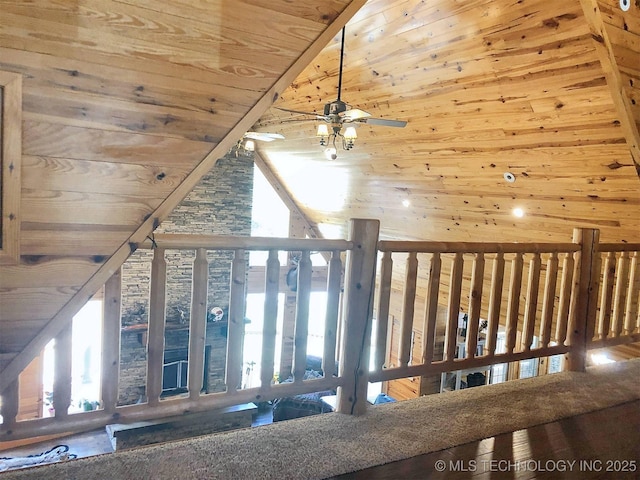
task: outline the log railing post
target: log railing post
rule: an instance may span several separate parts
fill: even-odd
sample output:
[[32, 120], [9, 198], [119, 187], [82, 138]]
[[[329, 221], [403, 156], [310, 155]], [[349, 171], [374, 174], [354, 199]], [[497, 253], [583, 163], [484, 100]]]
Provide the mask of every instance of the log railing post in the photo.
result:
[[115, 412], [118, 398], [118, 389], [120, 356], [121, 304], [121, 272], [119, 268], [105, 284], [103, 311], [103, 319], [101, 387], [101, 403], [104, 410], [111, 413]]
[[335, 375], [336, 371], [336, 353], [337, 331], [339, 312], [342, 274], [342, 263], [339, 251], [333, 251], [329, 263], [327, 283], [327, 306], [325, 324], [323, 359], [322, 366], [325, 377], [330, 377]]
[[387, 349], [391, 349], [389, 342], [393, 325], [389, 325], [390, 315], [389, 317], [391, 288], [393, 265], [393, 261], [391, 251], [385, 251], [382, 256], [380, 269], [378, 295], [376, 340], [374, 366], [377, 371], [381, 371], [385, 366], [389, 366], [389, 362], [390, 356]]
[[267, 262], [265, 276], [265, 291], [264, 314], [261, 367], [261, 386], [264, 390], [269, 387], [274, 375], [274, 363], [276, 344], [279, 288], [280, 272], [280, 264], [277, 250], [269, 250], [269, 254]]
[[309, 251], [306, 250], [302, 252], [298, 265], [296, 309], [295, 314], [294, 344], [293, 375], [294, 382], [302, 382], [306, 371], [308, 334], [312, 272], [312, 268]]
[[595, 326], [595, 315], [597, 303], [598, 283], [600, 274], [598, 253], [599, 231], [595, 229], [587, 229], [575, 228], [573, 235], [573, 242], [580, 244], [579, 268], [577, 282], [577, 289], [576, 296], [573, 300], [575, 307], [575, 313], [570, 319], [571, 323], [568, 339], [571, 349], [568, 354], [568, 369], [572, 371], [586, 371], [586, 354], [587, 344], [592, 338]]
[[423, 327], [422, 364], [431, 364], [434, 356], [439, 292], [440, 288], [441, 262], [440, 253], [434, 253], [431, 258], [430, 262], [429, 275], [427, 290], [427, 295], [425, 301], [425, 309]]
[[413, 343], [412, 345], [413, 335], [413, 326], [418, 267], [417, 252], [409, 252], [406, 262], [406, 270], [403, 296], [402, 315], [400, 328], [399, 361], [401, 367], [408, 365], [412, 357]]
[[245, 323], [244, 318], [244, 310], [246, 286], [246, 262], [244, 249], [238, 249], [234, 251], [234, 257], [232, 261], [230, 294], [229, 301], [229, 314], [227, 340], [226, 371], [225, 381], [228, 394], [233, 394], [240, 388], [242, 379], [242, 373], [243, 343]]
[[188, 384], [189, 396], [192, 400], [196, 400], [199, 396], [203, 386], [204, 362], [205, 341], [206, 333], [207, 301], [208, 277], [208, 269], [207, 252], [203, 247], [196, 250], [196, 256], [194, 260], [192, 275], [192, 290], [190, 320], [189, 335], [188, 374]]
[[151, 269], [149, 322], [147, 344], [147, 380], [146, 393], [149, 405], [158, 405], [162, 389], [162, 379], [164, 358], [165, 324], [166, 292], [166, 264], [164, 248], [155, 248]]
[[349, 239], [353, 242], [353, 248], [348, 251], [345, 277], [344, 328], [344, 339], [340, 361], [340, 376], [343, 380], [342, 386], [338, 388], [337, 411], [343, 413], [362, 414], [366, 411], [371, 327], [373, 308], [373, 296], [375, 281], [379, 220], [353, 219], [350, 223]]
[[72, 374], [72, 320], [66, 326], [55, 338], [54, 358], [54, 366], [53, 405], [56, 418], [66, 418], [68, 415], [68, 409], [71, 404]]
[[3, 422], [2, 427], [8, 430], [12, 429], [15, 426], [19, 409], [19, 379], [16, 379], [8, 385], [8, 387], [4, 390], [0, 396], [1, 401], [0, 404], [0, 413], [3, 418]]
[[638, 313], [639, 306], [638, 283], [640, 281], [639, 262], [639, 253], [637, 251], [633, 253], [629, 274], [629, 279], [628, 290], [626, 300], [624, 330], [624, 335], [629, 335], [635, 332], [637, 327], [636, 322], [640, 322], [640, 317]]

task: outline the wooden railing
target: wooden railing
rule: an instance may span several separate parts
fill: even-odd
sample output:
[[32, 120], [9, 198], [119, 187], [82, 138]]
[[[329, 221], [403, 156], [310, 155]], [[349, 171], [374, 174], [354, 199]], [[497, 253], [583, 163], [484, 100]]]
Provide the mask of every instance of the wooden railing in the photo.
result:
[[[640, 244], [598, 244], [598, 230], [575, 229], [573, 243], [557, 244], [454, 243], [382, 241], [377, 244], [381, 253], [377, 307], [377, 333], [374, 342], [375, 358], [367, 379], [376, 382], [419, 376], [430, 376], [450, 372], [561, 354], [566, 354], [569, 370], [584, 370], [587, 349], [640, 341], [638, 255]], [[496, 352], [498, 328], [505, 330], [506, 346], [504, 352]], [[461, 312], [467, 314], [466, 333], [460, 337], [459, 318]], [[392, 309], [400, 316], [399, 329], [392, 335], [394, 326]], [[415, 346], [416, 331], [420, 333], [421, 343]], [[416, 305], [422, 301], [422, 312], [416, 312]], [[486, 320], [486, 329], [481, 329], [481, 319]], [[404, 263], [395, 268], [399, 256]], [[417, 272], [428, 272], [422, 279]]]
[[[118, 405], [121, 326], [121, 282], [119, 271], [105, 285], [101, 409], [68, 415], [71, 398], [71, 327], [65, 329], [56, 337], [54, 392], [55, 417], [17, 422], [19, 400], [17, 380], [3, 392], [0, 441], [96, 428], [112, 423], [128, 423], [337, 388], [337, 411], [359, 415], [367, 409], [366, 395], [369, 383], [448, 372], [561, 354], [567, 355], [569, 369], [584, 370], [587, 349], [640, 341], [639, 297], [640, 279], [638, 260], [640, 244], [599, 244], [597, 230], [575, 229], [572, 243], [462, 243], [378, 241], [379, 222], [371, 220], [352, 220], [348, 240], [288, 239], [177, 235], [160, 235], [139, 248], [153, 248], [147, 337], [146, 401], [132, 405]], [[166, 251], [194, 251], [188, 354], [188, 393], [166, 398], [161, 396], [166, 322], [167, 284]], [[207, 311], [208, 265], [207, 252], [214, 250], [232, 251], [224, 392], [202, 393]], [[257, 387], [241, 388], [242, 349], [247, 281], [247, 251], [268, 251], [262, 290], [265, 296], [260, 380]], [[298, 253], [295, 325], [291, 370], [293, 382], [273, 383], [278, 305], [283, 273], [277, 253], [282, 251]], [[306, 381], [307, 340], [312, 271], [310, 253], [323, 251], [328, 259], [326, 282], [327, 304], [323, 356], [324, 377]], [[468, 314], [465, 335], [461, 337], [458, 323], [461, 312]], [[505, 330], [505, 351], [497, 351], [498, 330]]]
[[[68, 414], [71, 398], [71, 323], [55, 340], [54, 417], [22, 421], [16, 421], [19, 404], [17, 380], [3, 393], [2, 408], [3, 422], [0, 426], [0, 441], [96, 428], [112, 423], [125, 423], [148, 420], [252, 402], [259, 402], [306, 393], [339, 389], [347, 384], [352, 392], [356, 368], [348, 368], [349, 362], [358, 362], [359, 350], [346, 336], [363, 338], [364, 332], [355, 331], [353, 326], [366, 326], [369, 310], [361, 308], [361, 296], [372, 297], [375, 243], [378, 233], [378, 223], [355, 220], [351, 222], [351, 240], [271, 238], [187, 235], [156, 235], [152, 241], [138, 248], [153, 248], [150, 283], [149, 318], [146, 334], [147, 371], [146, 378], [146, 402], [128, 405], [118, 405], [121, 326], [120, 272], [116, 272], [105, 286], [101, 403], [100, 410]], [[188, 393], [164, 398], [162, 394], [167, 294], [167, 251], [195, 252], [192, 273], [192, 290], [189, 320], [188, 369]], [[202, 393], [205, 346], [205, 330], [207, 326], [208, 252], [213, 250], [232, 252], [228, 318], [224, 392]], [[267, 251], [268, 259], [263, 269], [264, 319], [260, 381], [257, 387], [241, 388], [243, 366], [242, 343], [245, 324], [245, 306], [248, 276], [248, 251]], [[291, 382], [273, 383], [279, 293], [285, 288], [278, 253], [282, 251], [293, 252], [299, 257], [295, 298], [295, 337], [292, 347]], [[305, 379], [309, 310], [312, 276], [311, 252], [322, 252], [328, 260], [326, 271], [326, 311], [323, 356], [323, 378]], [[351, 324], [343, 327], [344, 346], [352, 352], [341, 356], [343, 368], [335, 375], [338, 347], [339, 309], [343, 289], [353, 308], [346, 308], [352, 319]], [[338, 403], [340, 409], [350, 411], [355, 399], [351, 394]], [[343, 269], [346, 277], [357, 286], [343, 285]], [[348, 263], [344, 269], [342, 257], [345, 253]]]

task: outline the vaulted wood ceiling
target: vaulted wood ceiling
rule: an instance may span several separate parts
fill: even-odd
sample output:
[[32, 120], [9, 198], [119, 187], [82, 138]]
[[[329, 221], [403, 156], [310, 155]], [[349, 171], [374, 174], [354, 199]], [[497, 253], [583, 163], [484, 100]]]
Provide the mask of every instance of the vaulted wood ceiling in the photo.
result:
[[[283, 133], [286, 141], [259, 144], [260, 151], [314, 223], [341, 226], [352, 216], [381, 218], [383, 235], [396, 238], [463, 241], [504, 239], [511, 241], [568, 241], [574, 225], [601, 229], [601, 237], [610, 241], [638, 241], [640, 237], [640, 183], [637, 172], [640, 162], [640, 7], [635, 5], [623, 13], [618, 0], [561, 2], [541, 0], [393, 2], [370, 0], [346, 26], [342, 100], [377, 117], [409, 121], [405, 129], [362, 124], [354, 150], [338, 152], [338, 160], [328, 162], [315, 136], [317, 122], [299, 121], [306, 117], [271, 108], [260, 120], [260, 130]], [[323, 114], [322, 105], [336, 99], [340, 46], [339, 35], [305, 70], [273, 106]], [[524, 218], [513, 217], [512, 209], [523, 208]], [[515, 175], [514, 183], [504, 181], [505, 171]]]
[[[0, 70], [23, 75], [23, 118], [20, 262], [0, 267], [0, 392], [128, 257], [130, 245], [142, 241], [244, 132], [252, 128], [283, 133], [287, 140], [259, 145], [260, 153], [312, 222], [342, 227], [350, 217], [379, 217], [385, 237], [453, 240], [568, 241], [574, 226], [597, 227], [606, 241], [640, 241], [640, 6], [636, 1], [623, 13], [615, 0], [559, 2], [553, 0], [387, 1], [350, 1], [180, 0], [159, 3], [146, 0], [0, 0]], [[327, 162], [316, 140], [314, 122], [289, 122], [300, 118], [269, 106], [317, 112], [336, 96], [340, 30], [348, 20], [342, 100], [377, 117], [408, 120], [404, 129], [362, 125], [356, 147]], [[526, 216], [517, 220], [510, 212], [515, 207], [523, 208]], [[503, 181], [505, 171], [516, 175], [514, 184]]]

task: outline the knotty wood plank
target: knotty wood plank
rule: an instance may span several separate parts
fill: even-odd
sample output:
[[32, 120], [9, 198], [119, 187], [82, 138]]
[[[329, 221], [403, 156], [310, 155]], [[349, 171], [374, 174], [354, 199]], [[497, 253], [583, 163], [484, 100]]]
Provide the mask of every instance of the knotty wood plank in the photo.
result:
[[39, 189], [55, 191], [88, 192], [116, 195], [133, 195], [143, 197], [157, 198], [169, 194], [178, 184], [182, 182], [188, 173], [188, 169], [183, 167], [159, 167], [155, 165], [134, 165], [122, 163], [112, 163], [23, 155], [23, 188], [35, 190]]
[[0, 265], [12, 265], [18, 263], [20, 252], [20, 224], [21, 218], [20, 197], [21, 181], [22, 115], [22, 76], [0, 70], [0, 114], [2, 118], [0, 122], [0, 180], [2, 189], [0, 201], [0, 222], [2, 222], [0, 230]]

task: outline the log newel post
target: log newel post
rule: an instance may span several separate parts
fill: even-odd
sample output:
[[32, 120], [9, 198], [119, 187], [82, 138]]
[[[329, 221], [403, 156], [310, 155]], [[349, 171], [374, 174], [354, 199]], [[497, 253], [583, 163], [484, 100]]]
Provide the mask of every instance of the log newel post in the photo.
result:
[[337, 412], [359, 415], [366, 411], [371, 327], [373, 313], [373, 295], [375, 282], [379, 220], [353, 219], [350, 223], [350, 233], [349, 238], [353, 243], [353, 248], [347, 252], [345, 283], [344, 321], [344, 340], [339, 364], [340, 376], [343, 380], [342, 386], [338, 388]]
[[121, 281], [121, 269], [117, 269], [105, 284], [103, 311], [102, 364], [101, 404], [105, 411], [113, 413], [116, 409], [118, 397], [119, 369], [120, 365], [121, 325], [121, 306], [122, 302]]
[[599, 275], [599, 255], [598, 250], [599, 230], [593, 229], [585, 229], [575, 228], [573, 235], [573, 242], [580, 245], [576, 296], [571, 300], [575, 308], [574, 313], [569, 319], [570, 328], [568, 334], [568, 339], [571, 349], [568, 353], [568, 369], [572, 371], [586, 371], [586, 358], [587, 344], [592, 338], [595, 327], [595, 318], [597, 302]]

